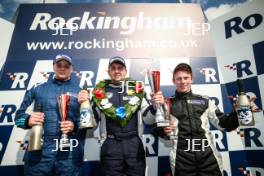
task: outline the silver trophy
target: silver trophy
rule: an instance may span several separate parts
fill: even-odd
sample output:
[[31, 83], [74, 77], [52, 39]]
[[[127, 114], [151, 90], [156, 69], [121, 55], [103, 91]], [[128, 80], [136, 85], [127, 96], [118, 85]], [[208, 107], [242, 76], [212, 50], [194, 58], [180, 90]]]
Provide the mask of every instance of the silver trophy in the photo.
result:
[[[158, 104], [156, 104], [155, 124], [155, 127], [159, 128], [163, 128], [169, 126], [169, 121], [170, 120], [166, 119], [166, 114], [164, 105]], [[156, 92], [160, 91], [160, 71], [154, 70], [148, 70], [148, 78], [151, 89], [151, 91], [154, 93], [158, 93]]]
[[[68, 120], [68, 115], [70, 100], [70, 95], [71, 94], [68, 93], [60, 95], [57, 99], [59, 108], [60, 116], [61, 121], [65, 121]], [[66, 134], [62, 134], [60, 142], [60, 147], [61, 149], [70, 147], [70, 142], [68, 138], [68, 135]]]

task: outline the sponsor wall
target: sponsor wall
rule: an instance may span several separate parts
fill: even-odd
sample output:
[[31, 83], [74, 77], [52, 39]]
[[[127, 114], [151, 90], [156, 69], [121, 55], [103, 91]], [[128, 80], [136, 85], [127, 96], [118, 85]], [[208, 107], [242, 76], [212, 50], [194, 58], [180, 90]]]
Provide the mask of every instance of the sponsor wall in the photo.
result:
[[[251, 97], [256, 96], [255, 106], [261, 109], [259, 113], [254, 113], [256, 123], [255, 126], [247, 127], [240, 127], [238, 132], [241, 137], [245, 151], [246, 157], [246, 168], [241, 169], [245, 174], [258, 175], [264, 175], [264, 135], [263, 137], [264, 129], [263, 107], [264, 99], [264, 91], [263, 87], [264, 79], [263, 55], [264, 43], [264, 25], [263, 21], [264, 13], [263, 6], [264, 8], [264, 2], [260, 0], [255, 0], [251, 2], [239, 7], [233, 11], [211, 22], [211, 29], [210, 34], [215, 47], [216, 56], [217, 56], [218, 69], [221, 70], [223, 82], [225, 83], [225, 94], [233, 95], [235, 89], [232, 88], [237, 78], [244, 79], [245, 88], [247, 95]], [[234, 166], [239, 166], [240, 164], [237, 159], [239, 156], [239, 151], [235, 151], [233, 152], [229, 152], [230, 160]], [[229, 144], [229, 150], [236, 147], [235, 141]], [[226, 110], [229, 108], [224, 103], [224, 109]], [[222, 93], [224, 90], [222, 87]]]
[[[232, 80], [225, 80], [226, 67], [222, 68], [215, 56], [214, 50], [208, 34], [209, 26], [204, 20], [203, 14], [199, 6], [192, 4], [26, 4], [20, 6], [19, 12], [8, 54], [1, 78], [0, 87], [0, 159], [1, 163], [0, 168], [1, 173], [19, 175], [22, 171], [24, 153], [28, 140], [28, 131], [16, 128], [14, 124], [14, 115], [20, 104], [26, 90], [30, 89], [34, 84], [47, 81], [53, 77], [52, 60], [56, 54], [64, 53], [72, 56], [74, 63], [73, 77], [81, 86], [87, 83], [91, 90], [100, 79], [107, 78], [107, 67], [109, 58], [116, 55], [125, 57], [128, 65], [128, 76], [145, 82], [147, 92], [149, 88], [145, 73], [149, 67], [161, 70], [161, 88], [166, 97], [173, 95], [175, 89], [172, 83], [171, 72], [178, 63], [183, 62], [189, 63], [193, 68], [195, 77], [194, 79], [193, 92], [207, 95], [215, 101], [219, 108], [227, 113], [231, 111], [232, 104], [227, 99], [227, 95], [236, 95], [236, 87], [234, 81], [241, 74], [245, 74], [243, 58], [229, 59], [229, 65], [240, 63], [241, 68], [232, 72]], [[257, 123], [255, 127], [249, 128], [241, 128], [230, 133], [222, 132], [212, 128], [217, 147], [223, 156], [225, 175], [244, 175], [243, 171], [252, 168], [262, 173], [263, 160], [258, 159], [256, 152], [263, 152], [263, 141], [261, 123]], [[151, 134], [151, 129], [146, 126], [144, 134], [144, 142], [147, 159], [147, 175], [151, 176], [171, 174], [168, 161], [168, 155], [170, 148], [170, 142], [162, 140]], [[99, 175], [99, 144], [98, 131], [93, 135], [87, 134], [85, 146], [84, 167], [84, 174]], [[262, 109], [261, 86], [256, 79], [248, 80], [246, 89], [258, 96], [256, 103]], [[253, 64], [261, 62], [258, 56], [249, 61]], [[256, 114], [258, 120], [263, 119], [263, 112]], [[253, 70], [255, 77], [260, 73]], [[218, 22], [211, 25], [216, 25], [223, 22]], [[256, 165], [252, 165], [252, 160]]]
[[8, 50], [12, 35], [14, 27], [14, 24], [1, 18], [0, 19], [0, 26], [1, 28], [0, 35], [2, 38], [2, 40], [5, 41], [0, 43], [0, 71], [2, 67], [5, 62], [7, 55]]

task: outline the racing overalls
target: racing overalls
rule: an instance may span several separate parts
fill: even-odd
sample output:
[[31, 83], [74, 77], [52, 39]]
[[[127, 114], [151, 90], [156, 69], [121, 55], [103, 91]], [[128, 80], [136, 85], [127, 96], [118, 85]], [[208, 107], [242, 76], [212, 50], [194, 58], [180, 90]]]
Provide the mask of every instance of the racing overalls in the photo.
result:
[[236, 129], [238, 126], [238, 119], [235, 111], [227, 115], [223, 114], [209, 98], [204, 96], [198, 95], [191, 92], [185, 93], [179, 93], [176, 91], [175, 95], [169, 99], [170, 101], [170, 111], [173, 118], [172, 119], [176, 126], [174, 133], [177, 139], [173, 141], [174, 144], [170, 154], [170, 160], [172, 171], [175, 176], [220, 176], [223, 169], [221, 155], [217, 151], [213, 143], [213, 137], [210, 131], [210, 123], [218, 129], [230, 131]]
[[24, 159], [25, 164], [24, 169], [25, 175], [35, 175], [39, 176], [44, 175], [61, 175], [66, 176], [81, 175], [82, 169], [81, 169], [83, 158], [83, 149], [85, 136], [84, 132], [80, 132], [78, 129], [79, 111], [79, 104], [76, 96], [70, 96], [70, 101], [68, 115], [68, 119], [74, 123], [75, 128], [73, 132], [67, 134], [69, 139], [77, 139], [78, 143], [77, 147], [72, 148], [72, 151], [66, 151], [56, 150], [58, 143], [58, 141], [61, 137], [61, 132], [59, 123], [60, 119], [59, 109], [57, 101], [57, 97], [62, 94], [68, 92], [72, 95], [77, 95], [80, 90], [77, 83], [73, 82], [71, 79], [66, 81], [60, 81], [54, 78], [42, 84], [33, 87], [29, 90], [26, 93], [19, 109], [16, 111], [15, 122], [18, 128], [29, 129], [28, 122], [30, 115], [26, 111], [31, 104], [34, 103], [34, 110], [37, 104], [41, 104], [43, 108], [44, 118], [43, 129], [44, 129], [42, 150], [38, 151], [26, 151]]

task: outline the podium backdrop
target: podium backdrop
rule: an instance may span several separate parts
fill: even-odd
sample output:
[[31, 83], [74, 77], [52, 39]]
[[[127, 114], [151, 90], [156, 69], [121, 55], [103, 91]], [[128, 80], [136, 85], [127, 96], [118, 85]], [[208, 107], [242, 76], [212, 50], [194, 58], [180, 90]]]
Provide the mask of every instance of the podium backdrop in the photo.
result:
[[[87, 83], [91, 90], [99, 80], [107, 78], [108, 59], [113, 56], [121, 56], [126, 58], [128, 71], [128, 76], [145, 82], [147, 92], [149, 92], [148, 82], [146, 78], [146, 69], [153, 68], [161, 70], [161, 89], [166, 97], [173, 95], [175, 88], [172, 83], [172, 71], [177, 64], [183, 62], [189, 63], [193, 67], [194, 77], [193, 92], [210, 96], [223, 112], [227, 113], [232, 110], [232, 103], [227, 99], [227, 95], [236, 95], [237, 91], [235, 83], [237, 78], [245, 78], [245, 88], [250, 96], [257, 95], [255, 105], [262, 109], [264, 94], [263, 57], [264, 41], [258, 41], [248, 48], [232, 51], [241, 54], [241, 57], [233, 56], [227, 57], [221, 61], [216, 59], [214, 50], [208, 34], [210, 28], [209, 24], [205, 23], [203, 13], [199, 6], [192, 4], [26, 4], [20, 6], [14, 31], [6, 62], [3, 68], [0, 80], [0, 159], [1, 163], [0, 170], [1, 174], [22, 175], [22, 169], [24, 153], [28, 142], [28, 131], [16, 128], [14, 124], [14, 115], [19, 106], [26, 91], [34, 85], [51, 79], [53, 75], [52, 68], [52, 61], [55, 55], [62, 53], [68, 54], [73, 58], [74, 66], [73, 78], [81, 86]], [[254, 174], [263, 174], [264, 159], [263, 112], [255, 113], [256, 125], [248, 128], [240, 128], [236, 131], [229, 133], [222, 132], [212, 128], [216, 145], [223, 157], [225, 175], [243, 175], [250, 171]], [[169, 141], [165, 141], [152, 135], [150, 128], [146, 127], [144, 131], [144, 141], [147, 159], [147, 172], [149, 176], [161, 176], [170, 174], [168, 156], [171, 145]], [[83, 173], [95, 176], [100, 175], [99, 170], [99, 140], [97, 131], [92, 135], [88, 134], [85, 145], [84, 168]], [[225, 24], [222, 20], [212, 25]], [[263, 10], [258, 13], [263, 17]], [[245, 52], [249, 48], [250, 54]], [[221, 43], [216, 46], [221, 48]], [[219, 30], [224, 26], [219, 26]]]

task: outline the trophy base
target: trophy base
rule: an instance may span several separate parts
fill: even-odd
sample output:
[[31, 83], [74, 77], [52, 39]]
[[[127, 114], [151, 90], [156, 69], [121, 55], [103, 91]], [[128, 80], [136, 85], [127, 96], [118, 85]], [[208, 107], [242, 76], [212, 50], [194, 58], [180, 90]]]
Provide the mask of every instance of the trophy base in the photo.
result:
[[59, 145], [60, 149], [69, 148], [71, 145], [69, 140], [67, 134], [62, 134], [62, 136], [60, 140], [60, 147]]
[[71, 147], [70, 146], [70, 145], [69, 141], [61, 141], [60, 146], [59, 146], [61, 150], [67, 148]]
[[154, 127], [158, 128], [162, 128], [170, 126], [170, 125], [169, 121], [158, 121], [160, 122], [156, 122], [154, 125]]

